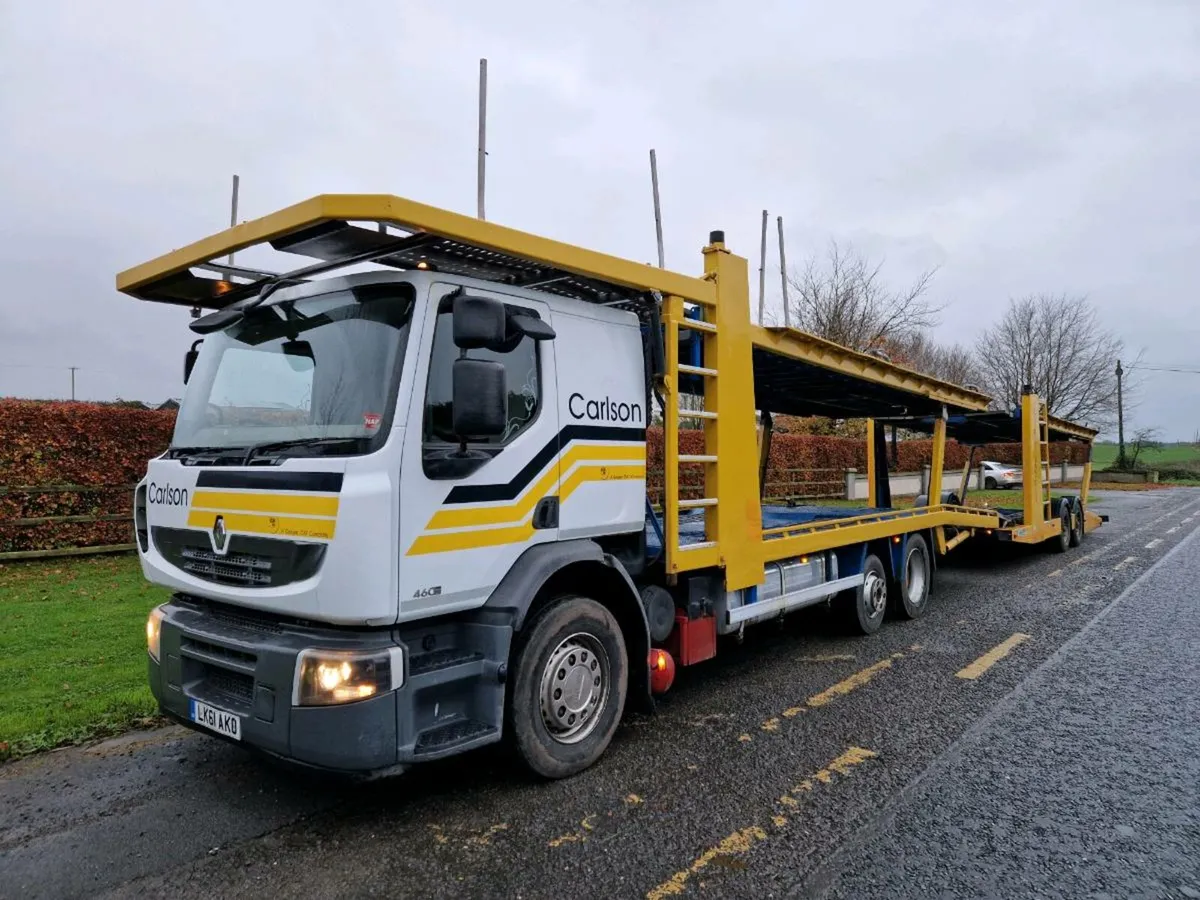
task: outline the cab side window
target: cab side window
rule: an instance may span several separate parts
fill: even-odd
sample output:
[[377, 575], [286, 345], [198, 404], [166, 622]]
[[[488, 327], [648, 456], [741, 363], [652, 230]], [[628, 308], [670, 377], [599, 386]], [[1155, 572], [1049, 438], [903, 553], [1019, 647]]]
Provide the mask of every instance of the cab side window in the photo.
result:
[[[451, 302], [447, 299], [440, 304], [435, 325], [423, 414], [423, 456], [426, 475], [432, 478], [446, 478], [464, 474], [461, 466], [441, 464], [450, 449], [457, 451], [460, 445], [452, 429], [452, 367], [461, 352], [454, 344]], [[467, 352], [468, 358], [500, 362], [506, 367], [508, 395], [507, 425], [502, 435], [471, 441], [470, 448], [493, 456], [534, 422], [540, 410], [542, 398], [537, 345], [531, 338], [523, 336], [512, 345], [499, 350], [473, 349]], [[528, 310], [510, 308], [527, 315], [537, 315]]]

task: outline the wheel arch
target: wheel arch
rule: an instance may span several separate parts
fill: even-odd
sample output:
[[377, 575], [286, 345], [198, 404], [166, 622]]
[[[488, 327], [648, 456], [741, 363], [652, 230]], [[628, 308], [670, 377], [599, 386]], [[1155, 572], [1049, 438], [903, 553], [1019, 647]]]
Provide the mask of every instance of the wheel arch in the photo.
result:
[[519, 633], [527, 621], [556, 597], [566, 594], [578, 594], [595, 600], [611, 612], [621, 629], [629, 659], [629, 685], [627, 700], [644, 710], [652, 710], [654, 705], [650, 690], [649, 665], [650, 639], [649, 626], [639, 593], [623, 565], [594, 541], [582, 539], [533, 546], [520, 557], [488, 598], [484, 608], [510, 613], [514, 633]]

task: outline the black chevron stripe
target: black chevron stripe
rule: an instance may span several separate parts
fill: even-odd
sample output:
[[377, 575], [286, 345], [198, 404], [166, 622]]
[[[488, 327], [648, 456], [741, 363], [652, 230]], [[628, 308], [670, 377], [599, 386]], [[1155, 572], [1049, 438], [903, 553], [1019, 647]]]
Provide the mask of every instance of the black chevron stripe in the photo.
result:
[[616, 441], [645, 443], [645, 428], [606, 426], [593, 426], [573, 424], [566, 426], [540, 449], [518, 473], [508, 483], [500, 484], [461, 485], [453, 488], [445, 500], [445, 504], [458, 504], [505, 501], [515, 499], [560, 451], [574, 441]]

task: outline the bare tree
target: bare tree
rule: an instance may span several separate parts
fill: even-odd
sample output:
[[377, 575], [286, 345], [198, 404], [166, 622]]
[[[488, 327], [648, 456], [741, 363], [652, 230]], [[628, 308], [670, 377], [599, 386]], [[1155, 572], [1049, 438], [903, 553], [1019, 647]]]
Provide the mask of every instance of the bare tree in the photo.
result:
[[798, 328], [858, 350], [877, 349], [909, 340], [923, 330], [936, 325], [941, 308], [924, 297], [937, 270], [928, 269], [907, 287], [897, 290], [886, 285], [881, 274], [883, 264], [869, 261], [851, 247], [843, 247], [832, 240], [822, 258], [810, 258], [799, 272], [788, 275], [789, 297], [793, 321]]
[[1126, 463], [1126, 468], [1136, 469], [1139, 458], [1143, 451], [1161, 449], [1161, 443], [1159, 437], [1160, 433], [1159, 429], [1151, 427], [1137, 429], [1127, 444]]
[[939, 344], [924, 333], [918, 332], [905, 341], [896, 345], [892, 357], [894, 361], [916, 371], [959, 385], [971, 385], [978, 386], [981, 382], [979, 367], [970, 349], [957, 344], [949, 345]]
[[[986, 330], [977, 343], [976, 354], [985, 391], [1010, 408], [1019, 403], [1023, 385], [1030, 384], [1046, 401], [1051, 414], [1104, 429], [1115, 421], [1117, 401], [1115, 366], [1124, 348], [1122, 340], [1103, 327], [1089, 301], [1084, 297], [1038, 294], [1011, 301], [1001, 321]], [[1126, 378], [1126, 408], [1129, 404], [1129, 382]]]

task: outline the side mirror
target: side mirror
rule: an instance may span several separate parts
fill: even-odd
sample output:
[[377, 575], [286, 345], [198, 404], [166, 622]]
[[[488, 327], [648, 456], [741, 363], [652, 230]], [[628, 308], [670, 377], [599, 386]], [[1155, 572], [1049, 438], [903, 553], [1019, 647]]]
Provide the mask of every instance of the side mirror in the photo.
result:
[[505, 366], [497, 362], [460, 358], [454, 361], [452, 371], [452, 428], [459, 440], [500, 436], [504, 433], [507, 423], [508, 402]]
[[198, 357], [198, 348], [203, 340], [198, 340], [193, 343], [191, 348], [185, 353], [183, 379], [185, 386], [188, 382], [191, 374]]
[[507, 313], [503, 302], [494, 299], [460, 293], [454, 297], [452, 312], [453, 338], [455, 346], [464, 350], [493, 347], [504, 344], [507, 334]]
[[508, 323], [512, 325], [513, 329], [522, 335], [538, 342], [552, 340], [556, 337], [556, 332], [547, 322], [533, 316], [521, 314], [515, 314], [508, 319]]

